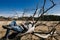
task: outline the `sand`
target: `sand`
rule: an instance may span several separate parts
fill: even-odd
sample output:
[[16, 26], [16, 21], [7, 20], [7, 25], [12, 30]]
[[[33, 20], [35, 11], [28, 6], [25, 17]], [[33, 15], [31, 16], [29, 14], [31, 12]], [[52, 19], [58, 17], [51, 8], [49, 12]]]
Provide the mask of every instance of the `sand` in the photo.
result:
[[[46, 26], [42, 25], [38, 26], [35, 28], [35, 32], [40, 32], [40, 30], [45, 31], [43, 32], [48, 32], [48, 26], [54, 25], [53, 26], [57, 24], [59, 21], [38, 21], [38, 23], [42, 23], [48, 25]], [[7, 25], [12, 21], [0, 21], [0, 38], [1, 38], [5, 35], [6, 29], [4, 29], [3, 30], [2, 25]], [[40, 38], [31, 34], [28, 34], [22, 37], [21, 36], [21, 40], [40, 40]], [[60, 23], [57, 27], [56, 25], [57, 32], [60, 33], [59, 29], [60, 31]], [[19, 26], [20, 24], [26, 22], [24, 21], [16, 21]], [[50, 27], [49, 29], [50, 31], [52, 27]], [[55, 40], [54, 38], [53, 40]], [[58, 37], [58, 39], [59, 39], [59, 38]], [[47, 39], [46, 38], [46, 40], [47, 40]]]

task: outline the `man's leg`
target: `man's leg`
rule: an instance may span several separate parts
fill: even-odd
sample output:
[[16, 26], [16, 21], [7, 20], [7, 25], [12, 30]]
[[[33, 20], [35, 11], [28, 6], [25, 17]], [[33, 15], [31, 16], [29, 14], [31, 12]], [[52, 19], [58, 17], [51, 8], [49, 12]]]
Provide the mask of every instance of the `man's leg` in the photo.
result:
[[14, 32], [7, 37], [10, 39], [11, 39], [15, 38], [18, 34], [18, 32]]
[[9, 34], [10, 30], [8, 28], [4, 37], [7, 38]]

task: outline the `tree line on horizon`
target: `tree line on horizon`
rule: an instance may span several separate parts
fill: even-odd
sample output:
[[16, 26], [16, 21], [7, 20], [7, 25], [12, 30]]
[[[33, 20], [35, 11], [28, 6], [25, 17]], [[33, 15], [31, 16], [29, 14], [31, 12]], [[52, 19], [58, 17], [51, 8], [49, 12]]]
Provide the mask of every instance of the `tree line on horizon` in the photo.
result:
[[[60, 16], [54, 15], [44, 15], [40, 17], [39, 21], [60, 21]], [[24, 20], [22, 21], [27, 20], [32, 20], [34, 18], [35, 21], [36, 19], [37, 21], [38, 17], [18, 17], [18, 19], [13, 18], [13, 19], [17, 20]], [[8, 20], [11, 21], [12, 19], [11, 17], [6, 17], [0, 16], [0, 21]]]

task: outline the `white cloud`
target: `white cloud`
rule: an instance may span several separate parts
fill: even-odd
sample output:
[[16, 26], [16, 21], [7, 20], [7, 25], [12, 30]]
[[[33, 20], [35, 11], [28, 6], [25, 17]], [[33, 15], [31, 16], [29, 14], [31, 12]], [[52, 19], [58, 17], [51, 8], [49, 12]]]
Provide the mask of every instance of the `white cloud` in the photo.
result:
[[[23, 11], [19, 11], [13, 12], [15, 11], [2, 11], [4, 12], [0, 12], [0, 16], [10, 17], [15, 16], [13, 15], [18, 15], [18, 17], [21, 17], [23, 15]], [[60, 15], [60, 12], [58, 10], [57, 12], [51, 13], [45, 13], [45, 15]], [[33, 15], [34, 11], [30, 11], [32, 12], [26, 12], [24, 16], [28, 16], [29, 17]], [[38, 14], [40, 9], [38, 9], [37, 12], [38, 13], [34, 16], [37, 17], [38, 17]], [[18, 13], [17, 14], [15, 13], [17, 12]]]
[[10, 11], [2, 11], [4, 12], [0, 12], [0, 16], [11, 17], [15, 15], [21, 16], [23, 12], [18, 11], [16, 15], [16, 12]]
[[48, 13], [48, 15], [56, 15], [60, 16], [60, 11], [56, 11], [52, 13]]
[[[9, 17], [10, 17], [18, 15], [18, 17], [21, 17], [23, 15], [23, 11], [15, 11], [17, 12], [9, 11], [10, 12], [6, 11], [2, 11], [4, 12], [0, 12], [0, 16]], [[26, 12], [24, 16], [30, 16], [34, 13], [31, 12]], [[17, 13], [18, 14], [16, 14], [16, 13]]]

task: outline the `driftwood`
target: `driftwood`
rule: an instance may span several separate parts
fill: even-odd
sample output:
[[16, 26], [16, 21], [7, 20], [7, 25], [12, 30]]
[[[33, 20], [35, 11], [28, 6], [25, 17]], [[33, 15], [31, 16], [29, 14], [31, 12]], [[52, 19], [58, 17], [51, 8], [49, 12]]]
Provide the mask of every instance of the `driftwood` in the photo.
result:
[[[51, 9], [56, 5], [53, 0], [50, 0], [50, 1], [54, 5], [51, 6], [47, 9], [46, 10], [44, 9], [46, 4], [46, 0], [44, 0], [44, 3], [39, 13], [39, 15], [41, 13], [41, 15], [38, 17], [38, 19], [32, 24], [35, 25], [38, 21], [42, 15], [43, 16], [45, 12], [45, 13]], [[37, 14], [36, 12], [37, 12], [38, 9], [38, 5], [34, 13], [33, 17]], [[42, 13], [41, 12], [42, 12]], [[34, 20], [34, 19], [33, 19]], [[40, 24], [39, 24], [40, 25]], [[34, 32], [33, 32], [34, 33]]]
[[[58, 40], [54, 35], [55, 32], [57, 34], [60, 35], [56, 32], [54, 31], [57, 29], [55, 27], [60, 23], [60, 21], [58, 24], [53, 27], [51, 31], [46, 33], [42, 32], [36, 32], [32, 31], [34, 32], [23, 33], [19, 33], [16, 37], [18, 37], [18, 38], [23, 36], [27, 34], [31, 34], [37, 36], [39, 36], [35, 34], [48, 34], [48, 36], [45, 36], [40, 35], [39, 38], [42, 36], [43, 40], [45, 37], [48, 38], [50, 35], [51, 39], [52, 40], [52, 36], [53, 37], [57, 40]], [[34, 24], [37, 24], [38, 21], [41, 17], [42, 16], [51, 9], [56, 5], [53, 0], [50, 0], [51, 4], [52, 2], [52, 6], [51, 6], [47, 9], [45, 10], [46, 1], [48, 0], [44, 0], [44, 2], [42, 8], [40, 10], [39, 14], [42, 14], [40, 15], [39, 15], [38, 19], [34, 22], [33, 23], [32, 25], [34, 25], [32, 27], [35, 25], [35, 27], [39, 26], [40, 24], [36, 25]], [[37, 4], [37, 6], [33, 16], [31, 17], [33, 17], [33, 21], [34, 21], [34, 16], [37, 14], [38, 6]], [[3, 26], [3, 28], [10, 29], [12, 28], [6, 27], [8, 26]], [[41, 24], [42, 25], [44, 25], [47, 26], [45, 24]], [[23, 14], [24, 16], [24, 13]], [[51, 32], [52, 32], [52, 33], [51, 34]]]

